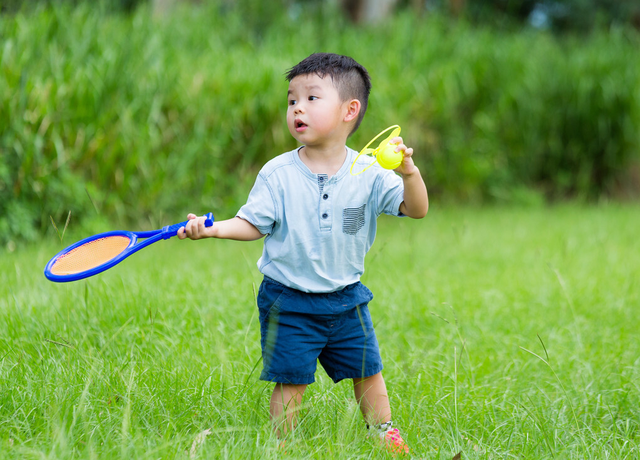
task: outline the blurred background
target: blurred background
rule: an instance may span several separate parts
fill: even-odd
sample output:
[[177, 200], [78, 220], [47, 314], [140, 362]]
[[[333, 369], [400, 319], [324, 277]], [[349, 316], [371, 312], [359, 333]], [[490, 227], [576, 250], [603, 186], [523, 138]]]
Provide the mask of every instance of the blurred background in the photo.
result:
[[334, 52], [351, 56], [369, 69], [374, 84], [368, 113], [348, 144], [359, 151], [369, 139], [391, 124], [401, 124], [406, 142], [413, 147], [434, 204], [541, 206], [560, 201], [592, 202], [637, 200], [640, 195], [640, 5], [637, 0], [269, 0], [118, 0], [95, 2], [76, 0], [0, 0], [0, 247], [9, 248], [53, 234], [65, 226], [89, 232], [125, 228], [156, 228], [182, 220], [187, 212], [214, 212], [218, 218], [230, 218], [243, 203], [261, 166], [272, 157], [296, 146], [285, 125], [287, 83], [283, 74], [312, 52]]

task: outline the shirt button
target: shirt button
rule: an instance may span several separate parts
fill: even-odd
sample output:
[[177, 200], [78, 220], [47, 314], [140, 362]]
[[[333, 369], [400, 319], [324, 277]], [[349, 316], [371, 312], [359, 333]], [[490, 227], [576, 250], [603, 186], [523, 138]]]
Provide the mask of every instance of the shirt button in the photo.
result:
[[329, 199], [328, 198], [328, 194], [324, 194], [322, 198], [325, 200]]
[[323, 219], [327, 219], [328, 218], [328, 214], [327, 213], [323, 213], [322, 216]]

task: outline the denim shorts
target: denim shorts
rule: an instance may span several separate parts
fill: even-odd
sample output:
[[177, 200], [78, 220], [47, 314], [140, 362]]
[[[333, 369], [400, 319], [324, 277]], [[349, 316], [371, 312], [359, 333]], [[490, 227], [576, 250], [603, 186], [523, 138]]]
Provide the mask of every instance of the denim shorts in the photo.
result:
[[296, 384], [313, 384], [318, 359], [329, 376], [336, 383], [343, 379], [368, 377], [379, 373], [383, 368], [378, 345], [367, 304], [373, 297], [371, 291], [359, 281], [336, 292], [326, 293], [306, 293], [288, 287], [266, 276], [260, 286], [258, 297], [263, 367], [260, 379], [277, 383]]

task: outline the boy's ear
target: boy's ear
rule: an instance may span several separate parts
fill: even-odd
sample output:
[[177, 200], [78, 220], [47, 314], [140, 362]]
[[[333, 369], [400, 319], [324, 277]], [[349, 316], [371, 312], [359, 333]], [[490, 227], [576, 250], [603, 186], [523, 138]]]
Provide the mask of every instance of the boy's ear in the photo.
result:
[[345, 122], [351, 122], [357, 118], [361, 109], [361, 102], [357, 99], [353, 99], [348, 102], [347, 106], [347, 110], [344, 119]]

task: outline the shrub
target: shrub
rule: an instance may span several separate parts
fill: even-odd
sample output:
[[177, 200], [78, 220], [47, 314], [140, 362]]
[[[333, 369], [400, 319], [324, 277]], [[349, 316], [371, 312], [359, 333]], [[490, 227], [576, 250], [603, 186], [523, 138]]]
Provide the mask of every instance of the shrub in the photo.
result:
[[36, 8], [0, 18], [0, 240], [33, 239], [52, 226], [49, 221], [64, 222], [70, 210], [76, 227], [98, 213], [118, 225], [160, 226], [183, 217], [189, 211], [232, 214], [243, 202], [260, 166], [268, 159], [295, 146], [284, 124], [286, 92], [285, 70], [314, 51], [331, 51], [351, 55], [370, 69], [374, 88], [366, 121], [349, 142], [355, 148], [361, 147], [375, 134], [392, 123], [400, 123], [433, 194], [442, 200], [539, 202], [538, 197], [560, 198], [571, 196], [593, 198], [608, 194], [639, 152], [640, 63], [633, 58], [640, 41], [635, 31], [614, 29], [584, 38], [556, 38], [541, 31], [499, 32], [433, 16], [418, 18], [405, 12], [379, 25], [349, 27], [327, 2], [313, 6], [313, 19], [307, 19], [308, 10], [290, 9], [265, 21], [222, 2], [179, 8], [166, 17], [154, 17], [147, 6], [130, 15], [116, 14], [85, 4]]

